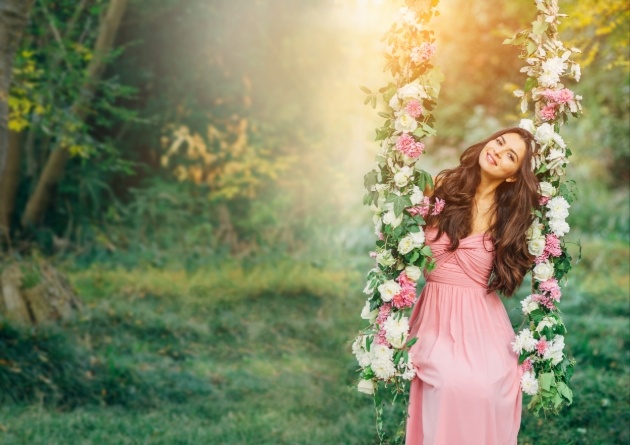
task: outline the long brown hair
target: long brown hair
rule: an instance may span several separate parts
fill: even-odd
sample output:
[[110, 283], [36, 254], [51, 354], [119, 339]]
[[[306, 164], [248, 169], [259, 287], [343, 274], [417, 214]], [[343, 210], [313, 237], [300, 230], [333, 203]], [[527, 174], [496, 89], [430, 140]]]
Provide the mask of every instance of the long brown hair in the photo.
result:
[[492, 210], [496, 212], [496, 219], [486, 233], [493, 235], [495, 254], [492, 272], [488, 286], [488, 292], [499, 291], [508, 297], [513, 295], [522, 282], [525, 275], [531, 266], [533, 257], [529, 254], [525, 235], [533, 220], [532, 209], [538, 205], [538, 181], [532, 169], [532, 154], [538, 147], [533, 135], [529, 131], [516, 127], [501, 130], [482, 141], [471, 146], [462, 153], [458, 167], [441, 171], [436, 178], [436, 186], [432, 197], [445, 200], [445, 207], [438, 216], [427, 216], [427, 224], [438, 227], [436, 239], [446, 232], [451, 241], [449, 250], [456, 250], [461, 239], [471, 234], [473, 202], [480, 178], [479, 154], [488, 142], [506, 133], [517, 133], [526, 144], [526, 155], [517, 173], [517, 179], [513, 182], [503, 181], [496, 190]]

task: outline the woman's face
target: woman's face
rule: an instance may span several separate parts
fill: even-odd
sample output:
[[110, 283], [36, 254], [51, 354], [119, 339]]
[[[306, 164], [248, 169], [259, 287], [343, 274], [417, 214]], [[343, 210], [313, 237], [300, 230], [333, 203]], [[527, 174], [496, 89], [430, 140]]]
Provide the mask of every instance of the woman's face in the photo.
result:
[[526, 154], [526, 144], [519, 134], [515, 133], [506, 133], [488, 142], [481, 151], [479, 157], [479, 164], [483, 174], [492, 179], [499, 179], [511, 182], [515, 181], [519, 170]]

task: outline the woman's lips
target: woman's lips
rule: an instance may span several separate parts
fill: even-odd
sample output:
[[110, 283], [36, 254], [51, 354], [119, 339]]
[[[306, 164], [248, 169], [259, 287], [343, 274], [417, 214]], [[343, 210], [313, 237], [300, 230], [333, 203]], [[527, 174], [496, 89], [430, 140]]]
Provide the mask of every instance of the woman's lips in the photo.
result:
[[495, 160], [490, 154], [488, 151], [486, 155], [487, 156], [488, 162], [492, 163], [491, 164], [496, 166], [497, 164]]

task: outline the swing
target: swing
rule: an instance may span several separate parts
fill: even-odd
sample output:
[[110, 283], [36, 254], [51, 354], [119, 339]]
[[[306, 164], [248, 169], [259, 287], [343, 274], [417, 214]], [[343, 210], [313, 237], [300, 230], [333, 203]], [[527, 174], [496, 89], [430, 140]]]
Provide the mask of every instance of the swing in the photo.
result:
[[[383, 37], [391, 49], [386, 56], [385, 69], [391, 72], [393, 80], [375, 92], [366, 87], [361, 87], [373, 109], [380, 102], [386, 104], [387, 111], [377, 113], [384, 119], [382, 126], [376, 129], [376, 140], [382, 146], [376, 157], [376, 167], [366, 174], [364, 184], [367, 192], [362, 202], [374, 211], [376, 247], [370, 254], [376, 261], [375, 267], [368, 272], [364, 293], [369, 295], [360, 315], [368, 324], [353, 341], [352, 350], [360, 365], [357, 390], [374, 396], [379, 442], [384, 443], [380, 390], [388, 389], [406, 414], [410, 381], [416, 376], [408, 352], [418, 339], [409, 337], [409, 314], [415, 302], [416, 285], [423, 269], [430, 271], [435, 267], [431, 250], [426, 244], [422, 227], [427, 214], [441, 212], [444, 202], [433, 202], [421, 193], [427, 186], [433, 187], [431, 175], [422, 170], [419, 159], [425, 148], [422, 138], [435, 135], [433, 110], [436, 106], [443, 74], [430, 62], [436, 48], [433, 31], [425, 26], [435, 14], [439, 0], [422, 1], [406, 0], [398, 20]], [[539, 146], [533, 157], [532, 168], [539, 181], [539, 209], [534, 212], [534, 222], [527, 233], [528, 251], [536, 259], [531, 268], [533, 290], [521, 303], [525, 321], [511, 345], [523, 372], [519, 388], [531, 398], [527, 408], [535, 414], [558, 414], [563, 407], [572, 403], [572, 393], [569, 384], [575, 360], [564, 355], [564, 335], [566, 331], [558, 307], [561, 296], [560, 282], [571, 268], [571, 257], [568, 253], [563, 238], [570, 229], [565, 220], [574, 197], [574, 183], [565, 179], [565, 170], [571, 152], [559, 133], [561, 126], [567, 123], [569, 115], [577, 118], [581, 112], [580, 97], [560, 83], [562, 77], [580, 80], [580, 66], [570, 59], [578, 48], [566, 48], [558, 38], [558, 19], [567, 16], [558, 12], [557, 0], [536, 0], [537, 13], [531, 27], [502, 42], [520, 47], [525, 66], [520, 70], [528, 76], [523, 88], [514, 92], [520, 103], [521, 112], [525, 114], [533, 103], [533, 119], [522, 119], [519, 126], [534, 135]], [[406, 418], [398, 429], [398, 438], [404, 437]]]

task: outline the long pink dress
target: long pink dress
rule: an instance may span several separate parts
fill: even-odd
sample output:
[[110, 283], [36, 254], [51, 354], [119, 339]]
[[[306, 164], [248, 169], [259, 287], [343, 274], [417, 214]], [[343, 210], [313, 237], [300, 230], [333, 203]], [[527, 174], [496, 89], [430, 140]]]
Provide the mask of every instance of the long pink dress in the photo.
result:
[[449, 238], [445, 233], [437, 241], [432, 241], [438, 230], [430, 227], [426, 231], [426, 242], [431, 248], [438, 267], [426, 275], [427, 281], [410, 317], [410, 335], [419, 337], [411, 348], [412, 360], [417, 375], [411, 383], [407, 428], [406, 445], [516, 445], [520, 426], [522, 397], [520, 381], [523, 372], [518, 364], [518, 357], [510, 347], [515, 335], [504, 306], [496, 293], [486, 294], [486, 285], [492, 266], [493, 256], [491, 240], [482, 234], [477, 234], [461, 239], [459, 247], [453, 252], [448, 252]]

